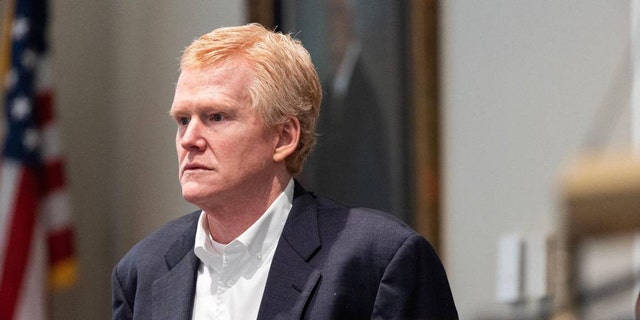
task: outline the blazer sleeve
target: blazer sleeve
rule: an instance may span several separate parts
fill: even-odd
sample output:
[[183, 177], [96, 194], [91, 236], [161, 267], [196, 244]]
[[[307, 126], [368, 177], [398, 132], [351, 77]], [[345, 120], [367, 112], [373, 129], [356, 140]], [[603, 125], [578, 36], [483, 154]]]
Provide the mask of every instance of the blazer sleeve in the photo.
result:
[[418, 234], [414, 234], [406, 239], [396, 253], [387, 267], [380, 283], [373, 310], [372, 319], [436, 319], [440, 320], [459, 319], [444, 268], [435, 251], [428, 241]]
[[127, 300], [119, 278], [117, 272], [117, 266], [113, 269], [111, 277], [112, 299], [112, 320], [128, 320], [133, 319], [133, 314], [132, 309], [130, 304]]

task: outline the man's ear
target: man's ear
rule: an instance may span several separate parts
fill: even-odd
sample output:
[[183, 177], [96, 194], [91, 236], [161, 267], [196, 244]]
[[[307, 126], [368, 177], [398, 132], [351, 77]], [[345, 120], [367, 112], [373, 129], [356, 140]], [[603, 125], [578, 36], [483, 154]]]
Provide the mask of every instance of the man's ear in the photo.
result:
[[300, 124], [299, 120], [295, 117], [289, 117], [286, 122], [278, 127], [279, 133], [278, 142], [274, 151], [273, 158], [274, 162], [279, 162], [283, 161], [296, 150], [299, 142], [301, 131]]

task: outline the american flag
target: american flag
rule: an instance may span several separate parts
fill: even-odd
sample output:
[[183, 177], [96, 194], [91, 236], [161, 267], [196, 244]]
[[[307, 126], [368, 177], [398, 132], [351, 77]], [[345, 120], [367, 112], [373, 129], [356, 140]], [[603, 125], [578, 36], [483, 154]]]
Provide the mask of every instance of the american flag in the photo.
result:
[[0, 54], [0, 72], [4, 93], [5, 140], [0, 161], [0, 319], [47, 319], [48, 290], [69, 286], [75, 279], [75, 262], [69, 205], [57, 123], [54, 118], [53, 101], [46, 37], [47, 17], [47, 4], [45, 0], [9, 0], [3, 11], [4, 32], [1, 44], [5, 48]]

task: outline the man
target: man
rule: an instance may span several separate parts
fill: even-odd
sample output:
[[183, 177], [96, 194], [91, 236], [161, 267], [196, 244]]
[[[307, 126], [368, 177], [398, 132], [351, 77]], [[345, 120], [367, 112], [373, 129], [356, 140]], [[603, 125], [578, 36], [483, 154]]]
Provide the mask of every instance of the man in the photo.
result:
[[321, 86], [309, 55], [299, 42], [287, 35], [271, 32], [256, 23], [244, 26], [218, 29], [197, 39], [185, 50], [181, 62], [181, 71], [170, 112], [177, 124], [176, 144], [183, 198], [202, 209], [171, 222], [133, 247], [114, 269], [112, 276], [113, 319], [456, 319], [457, 314], [444, 269], [430, 244], [403, 223], [388, 214], [364, 208], [349, 208], [307, 192], [291, 177], [299, 172], [315, 141], [315, 128], [321, 100]]

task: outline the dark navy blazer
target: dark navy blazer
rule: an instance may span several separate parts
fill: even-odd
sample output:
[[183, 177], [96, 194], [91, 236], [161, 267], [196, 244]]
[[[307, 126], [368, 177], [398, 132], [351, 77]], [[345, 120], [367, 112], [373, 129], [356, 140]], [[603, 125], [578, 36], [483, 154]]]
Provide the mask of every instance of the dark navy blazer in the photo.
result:
[[[444, 269], [434, 249], [425, 239], [396, 218], [386, 213], [364, 208], [349, 208], [307, 192], [296, 182], [293, 205], [274, 255], [257, 319], [457, 319], [457, 313]], [[191, 319], [197, 272], [200, 263], [193, 250], [197, 222], [199, 217], [198, 211], [172, 221], [137, 244], [127, 253], [113, 270], [112, 279], [113, 319]]]

